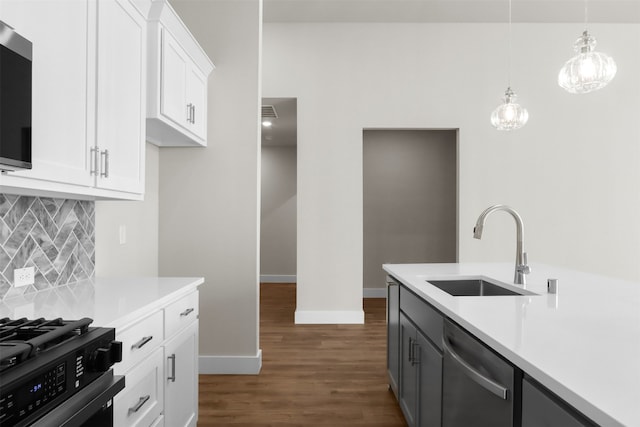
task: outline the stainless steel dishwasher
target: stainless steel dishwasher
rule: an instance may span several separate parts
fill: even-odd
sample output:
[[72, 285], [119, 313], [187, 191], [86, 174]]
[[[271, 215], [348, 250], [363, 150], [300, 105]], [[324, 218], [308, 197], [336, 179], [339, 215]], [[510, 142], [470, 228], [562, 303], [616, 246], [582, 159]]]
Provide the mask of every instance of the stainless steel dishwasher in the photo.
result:
[[521, 372], [456, 324], [447, 319], [444, 325], [443, 348], [443, 406], [442, 415], [443, 427], [519, 427], [520, 407], [513, 402], [520, 402], [521, 384]]

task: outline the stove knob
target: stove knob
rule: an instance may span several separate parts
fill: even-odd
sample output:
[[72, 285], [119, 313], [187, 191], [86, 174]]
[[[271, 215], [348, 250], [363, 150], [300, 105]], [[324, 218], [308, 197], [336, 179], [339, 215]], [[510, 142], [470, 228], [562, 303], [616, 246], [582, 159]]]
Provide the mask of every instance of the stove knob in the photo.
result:
[[107, 371], [112, 365], [122, 360], [122, 343], [118, 341], [112, 341], [105, 347], [100, 348], [95, 351], [92, 356], [93, 364], [94, 369], [99, 372]]

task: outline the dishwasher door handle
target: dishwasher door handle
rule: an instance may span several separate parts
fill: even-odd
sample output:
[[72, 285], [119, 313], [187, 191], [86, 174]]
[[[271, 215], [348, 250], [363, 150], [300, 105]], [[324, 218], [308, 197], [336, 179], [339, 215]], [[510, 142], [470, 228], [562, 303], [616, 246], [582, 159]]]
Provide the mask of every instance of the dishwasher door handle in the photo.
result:
[[492, 380], [484, 376], [470, 365], [452, 349], [446, 337], [443, 337], [443, 345], [445, 353], [449, 353], [452, 358], [469, 378], [488, 391], [504, 400], [508, 400], [508, 388], [506, 388]]

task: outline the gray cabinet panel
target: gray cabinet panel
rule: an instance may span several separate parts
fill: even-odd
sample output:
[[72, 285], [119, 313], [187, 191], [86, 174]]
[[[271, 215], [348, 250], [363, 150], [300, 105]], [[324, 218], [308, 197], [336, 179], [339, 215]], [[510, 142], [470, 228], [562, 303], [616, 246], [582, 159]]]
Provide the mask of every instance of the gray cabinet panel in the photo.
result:
[[563, 401], [525, 377], [523, 381], [522, 410], [522, 427], [594, 427], [594, 424], [573, 410]]
[[434, 347], [418, 330], [417, 337], [417, 346], [419, 365], [419, 408], [417, 421], [419, 426], [424, 427], [432, 427], [441, 426], [442, 398], [442, 355], [436, 347]]
[[403, 313], [400, 313], [400, 334], [401, 338], [399, 402], [407, 423], [411, 427], [441, 427], [442, 387], [442, 354]]
[[418, 372], [417, 365], [413, 359], [413, 354], [417, 344], [416, 341], [417, 330], [407, 317], [400, 313], [400, 337], [401, 341], [400, 366], [399, 403], [406, 420], [409, 427], [417, 426], [416, 419], [418, 392]]
[[443, 316], [431, 306], [419, 297], [404, 287], [401, 287], [400, 296], [400, 308], [431, 341], [437, 347], [442, 351], [442, 344]]
[[387, 280], [387, 335], [388, 339], [387, 354], [387, 368], [389, 384], [394, 394], [398, 397], [398, 389], [400, 370], [400, 319], [399, 302], [400, 288], [399, 284], [389, 277]]

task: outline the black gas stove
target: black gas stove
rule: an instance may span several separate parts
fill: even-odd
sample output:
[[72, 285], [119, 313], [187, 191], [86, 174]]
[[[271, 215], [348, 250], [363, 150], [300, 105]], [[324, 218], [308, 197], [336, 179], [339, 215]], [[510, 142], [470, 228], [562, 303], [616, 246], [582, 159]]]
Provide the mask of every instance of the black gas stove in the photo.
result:
[[[13, 320], [4, 317], [0, 322], [0, 426], [34, 426], [109, 425], [112, 421], [111, 398], [124, 387], [124, 377], [113, 377], [111, 366], [122, 359], [122, 344], [115, 340], [115, 329], [91, 327], [92, 319], [86, 318], [73, 321], [58, 319]], [[107, 416], [100, 413], [108, 410]]]

